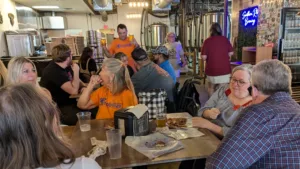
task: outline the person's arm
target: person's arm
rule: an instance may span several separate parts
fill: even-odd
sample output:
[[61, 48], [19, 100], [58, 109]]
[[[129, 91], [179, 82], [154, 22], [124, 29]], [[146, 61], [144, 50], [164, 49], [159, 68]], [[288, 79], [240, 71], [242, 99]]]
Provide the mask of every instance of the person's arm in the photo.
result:
[[229, 58], [230, 61], [231, 59], [231, 55], [232, 57], [234, 53], [233, 48], [229, 40], [228, 43], [228, 48], [229, 54], [228, 52]]
[[222, 127], [219, 126], [213, 123], [208, 120], [201, 117], [193, 117], [192, 119], [193, 125], [194, 127], [205, 128], [220, 136], [223, 136], [224, 135]]
[[78, 94], [80, 86], [79, 69], [79, 68], [78, 64], [74, 63], [73, 63], [72, 67], [73, 73], [73, 80], [71, 81], [65, 82], [61, 87], [64, 91], [72, 95]]
[[206, 50], [207, 47], [206, 42], [205, 40], [201, 48], [201, 57], [203, 61], [206, 61], [207, 57], [207, 48]]
[[100, 80], [98, 76], [92, 76], [90, 81], [89, 84], [88, 84], [86, 89], [84, 90], [83, 91], [81, 95], [78, 100], [77, 105], [79, 108], [84, 109], [91, 109], [96, 107], [97, 106], [92, 100], [90, 96], [91, 96], [94, 86], [100, 83]]
[[268, 152], [272, 147], [274, 138], [274, 132], [270, 126], [274, 124], [273, 120], [274, 116], [261, 114], [261, 110], [248, 109], [246, 108], [242, 113], [241, 117], [234, 126], [225, 137], [222, 142], [217, 151], [207, 158], [206, 165], [206, 169], [219, 169], [228, 168], [233, 169], [244, 168], [248, 168], [256, 162]]
[[217, 105], [217, 104], [222, 96], [225, 95], [225, 90], [226, 90], [228, 86], [223, 86], [218, 89], [218, 90], [214, 92], [207, 102], [205, 103], [204, 107], [201, 108], [198, 112], [198, 116], [200, 117], [204, 117], [203, 115], [206, 110], [209, 110], [216, 107]]

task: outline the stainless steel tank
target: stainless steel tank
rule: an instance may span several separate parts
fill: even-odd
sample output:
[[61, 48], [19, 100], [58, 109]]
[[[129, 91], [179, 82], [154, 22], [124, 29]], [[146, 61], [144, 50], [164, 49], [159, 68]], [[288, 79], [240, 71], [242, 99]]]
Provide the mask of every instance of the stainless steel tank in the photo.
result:
[[[147, 39], [148, 43], [150, 44], [149, 47], [153, 48], [164, 44], [165, 42], [165, 38], [167, 34], [168, 30], [168, 26], [166, 24], [160, 23], [154, 23], [150, 25], [149, 24], [148, 31], [144, 31], [148, 34]], [[146, 38], [145, 41], [146, 43]]]
[[210, 36], [210, 28], [212, 23], [215, 22], [219, 23], [223, 31], [224, 29], [224, 13], [222, 12], [218, 12], [220, 13], [208, 13], [203, 16], [203, 34], [201, 38], [201, 39], [205, 40], [206, 39]]
[[190, 18], [188, 21], [187, 19], [184, 25], [185, 29], [184, 27], [185, 33], [185, 47], [191, 47], [191, 33], [192, 21]]

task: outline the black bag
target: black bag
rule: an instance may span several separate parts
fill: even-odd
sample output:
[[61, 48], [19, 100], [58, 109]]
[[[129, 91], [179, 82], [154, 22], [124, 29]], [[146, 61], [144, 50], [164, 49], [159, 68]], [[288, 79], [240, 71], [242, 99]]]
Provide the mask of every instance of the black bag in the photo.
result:
[[197, 116], [198, 111], [201, 106], [199, 98], [199, 93], [198, 93], [196, 88], [195, 85], [199, 85], [201, 84], [200, 80], [203, 78], [198, 77], [194, 77], [190, 79], [188, 79], [185, 81], [183, 86], [179, 92], [177, 96], [178, 99], [176, 100], [177, 102], [177, 111], [180, 112], [187, 112], [192, 116]]

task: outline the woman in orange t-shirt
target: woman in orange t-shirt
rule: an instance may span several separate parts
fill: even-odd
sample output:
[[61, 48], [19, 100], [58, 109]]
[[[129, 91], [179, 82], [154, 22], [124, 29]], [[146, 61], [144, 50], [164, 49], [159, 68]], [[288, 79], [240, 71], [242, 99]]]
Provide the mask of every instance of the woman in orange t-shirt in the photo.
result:
[[[137, 99], [134, 90], [133, 84], [132, 84], [128, 70], [125, 64], [118, 60], [113, 58], [109, 58], [104, 61], [101, 72], [98, 74], [101, 76], [95, 76], [97, 75], [92, 76], [90, 81], [87, 87], [83, 92], [78, 101], [77, 106], [82, 109], [91, 109], [97, 106], [99, 107], [96, 117], [96, 119], [105, 119], [114, 118], [114, 112], [119, 109], [137, 105]], [[103, 86], [98, 89], [92, 93], [93, 89], [95, 85], [99, 84], [100, 82]]]

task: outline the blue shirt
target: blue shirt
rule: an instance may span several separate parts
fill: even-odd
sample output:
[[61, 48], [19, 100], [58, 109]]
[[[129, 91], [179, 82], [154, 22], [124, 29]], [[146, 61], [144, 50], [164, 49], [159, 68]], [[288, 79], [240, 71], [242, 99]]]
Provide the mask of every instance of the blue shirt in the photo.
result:
[[269, 169], [281, 168], [296, 169], [300, 169], [300, 106], [291, 97], [287, 92], [277, 92], [269, 97], [261, 103], [245, 108], [237, 122], [225, 137], [216, 152], [209, 157], [206, 162], [206, 169], [242, 169], [246, 168]]
[[172, 66], [168, 60], [165, 61], [158, 65], [167, 72], [169, 73], [169, 74], [172, 78], [174, 83], [176, 83], [176, 75], [174, 70]]

